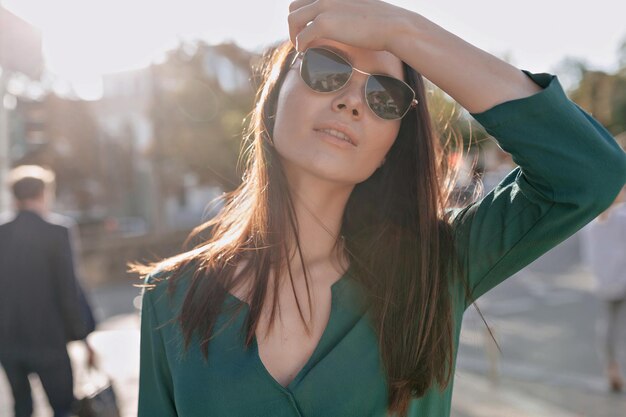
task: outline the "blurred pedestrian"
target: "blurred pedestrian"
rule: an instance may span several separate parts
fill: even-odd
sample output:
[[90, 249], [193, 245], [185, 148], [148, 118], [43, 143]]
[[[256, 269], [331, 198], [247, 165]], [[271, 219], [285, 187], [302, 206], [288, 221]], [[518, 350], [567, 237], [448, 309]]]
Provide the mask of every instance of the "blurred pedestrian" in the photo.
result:
[[581, 240], [583, 259], [594, 276], [596, 293], [604, 303], [603, 315], [598, 326], [603, 358], [606, 369], [606, 373], [611, 391], [621, 391], [624, 387], [624, 380], [620, 370], [620, 362], [619, 358], [620, 342], [624, 341], [626, 334], [626, 198], [626, 187], [624, 187], [609, 208], [603, 212], [581, 230]]
[[94, 355], [85, 338], [95, 327], [95, 322], [87, 299], [77, 280], [74, 260], [75, 228], [71, 220], [49, 212], [54, 198], [54, 173], [39, 166], [20, 166], [9, 173], [9, 184], [15, 198], [16, 214], [0, 225], [0, 361], [8, 379], [14, 399], [15, 417], [30, 417], [34, 411], [28, 375], [34, 373], [38, 375], [56, 417], [70, 416], [74, 400], [73, 391], [73, 374], [66, 346], [69, 341], [84, 340], [88, 353], [89, 363], [93, 365]]

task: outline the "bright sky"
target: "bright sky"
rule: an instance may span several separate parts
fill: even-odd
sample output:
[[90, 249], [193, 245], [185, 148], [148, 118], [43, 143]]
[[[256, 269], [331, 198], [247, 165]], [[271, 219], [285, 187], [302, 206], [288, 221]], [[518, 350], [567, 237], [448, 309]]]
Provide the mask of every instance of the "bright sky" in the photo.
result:
[[[71, 82], [79, 96], [88, 99], [98, 98], [100, 91], [99, 77], [103, 74], [146, 66], [167, 48], [176, 45], [178, 39], [202, 38], [211, 43], [233, 40], [245, 48], [256, 49], [288, 36], [287, 19], [289, 0], [231, 0], [227, 1], [165, 0], [0, 0], [5, 7], [42, 30], [44, 41], [44, 59], [49, 70], [60, 78]], [[395, 0], [389, 2], [421, 14], [478, 47], [501, 57], [506, 56], [513, 65], [535, 72], [554, 72], [555, 66], [565, 56], [584, 58], [593, 68], [611, 71], [617, 67], [617, 51], [621, 41], [626, 39], [626, 1], [611, 0], [577, 3], [570, 0], [526, 0], [522, 2], [495, 0], [453, 0], [423, 1]]]

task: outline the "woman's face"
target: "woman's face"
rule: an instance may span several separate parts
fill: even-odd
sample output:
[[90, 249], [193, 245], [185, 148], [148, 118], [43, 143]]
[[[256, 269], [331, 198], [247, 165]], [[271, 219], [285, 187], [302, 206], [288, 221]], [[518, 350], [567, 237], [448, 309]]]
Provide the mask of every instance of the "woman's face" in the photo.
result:
[[[374, 114], [365, 102], [364, 87], [368, 76], [355, 71], [347, 85], [338, 91], [330, 93], [319, 93], [312, 90], [301, 79], [299, 72], [301, 59], [298, 59], [287, 74], [278, 96], [273, 139], [275, 148], [280, 156], [288, 177], [304, 172], [331, 181], [352, 186], [367, 179], [380, 165], [395, 140], [400, 127], [400, 120], [383, 120]], [[332, 48], [357, 68], [368, 73], [384, 73], [403, 80], [403, 70], [401, 61], [391, 53], [358, 48], [325, 39], [318, 39], [310, 45]], [[333, 128], [348, 134], [354, 143], [344, 142], [320, 130]]]

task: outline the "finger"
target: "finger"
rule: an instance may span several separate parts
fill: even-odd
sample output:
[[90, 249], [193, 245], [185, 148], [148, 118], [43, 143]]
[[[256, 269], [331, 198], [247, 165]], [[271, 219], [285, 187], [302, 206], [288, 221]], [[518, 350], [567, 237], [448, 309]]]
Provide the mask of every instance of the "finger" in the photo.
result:
[[289, 11], [290, 13], [304, 6], [311, 4], [315, 2], [315, 0], [297, 0], [292, 2], [291, 2], [289, 6]]
[[296, 38], [299, 33], [306, 27], [309, 22], [315, 20], [319, 13], [319, 7], [317, 7], [318, 3], [309, 1], [310, 4], [303, 5], [299, 8], [288, 15], [289, 37], [295, 47]]
[[323, 15], [320, 15], [315, 19], [301, 31], [297, 34], [294, 46], [296, 47], [297, 51], [301, 52], [307, 49], [309, 44], [315, 40], [321, 38], [329, 38], [329, 36], [325, 36], [328, 31], [329, 33], [328, 24], [328, 19], [325, 19]]

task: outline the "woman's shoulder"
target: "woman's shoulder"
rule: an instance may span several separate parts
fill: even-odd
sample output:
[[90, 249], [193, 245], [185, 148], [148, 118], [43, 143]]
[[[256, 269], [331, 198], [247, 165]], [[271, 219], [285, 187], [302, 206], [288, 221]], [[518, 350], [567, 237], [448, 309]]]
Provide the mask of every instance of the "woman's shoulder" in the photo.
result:
[[187, 257], [178, 256], [163, 261], [156, 265], [143, 279], [143, 289], [142, 296], [151, 298], [152, 302], [156, 304], [162, 302], [165, 298], [169, 299], [170, 306], [181, 303], [187, 289], [194, 274], [198, 268], [198, 260], [191, 256]]
[[144, 278], [144, 284], [141, 293], [141, 310], [147, 308], [153, 312], [155, 322], [161, 324], [172, 323], [178, 317], [182, 308], [193, 272], [191, 266], [183, 269], [181, 265], [173, 267], [159, 264]]
[[146, 274], [143, 280], [144, 286], [154, 288], [162, 286], [164, 282], [167, 283], [174, 279], [179, 280], [186, 280], [198, 268], [199, 258], [202, 248], [198, 248], [190, 251], [184, 252], [174, 256], [165, 259], [157, 263], [150, 272]]

